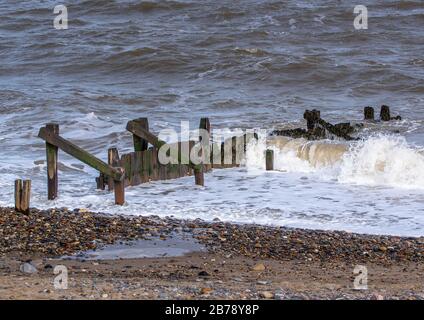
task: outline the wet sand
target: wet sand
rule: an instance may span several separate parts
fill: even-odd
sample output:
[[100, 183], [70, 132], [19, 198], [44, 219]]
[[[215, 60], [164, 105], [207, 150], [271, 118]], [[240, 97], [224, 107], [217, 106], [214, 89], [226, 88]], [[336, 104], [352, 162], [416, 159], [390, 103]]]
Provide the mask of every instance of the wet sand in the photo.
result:
[[[1, 208], [0, 213], [0, 298], [5, 299], [424, 299], [424, 239], [362, 235], [348, 233], [267, 227], [255, 225], [240, 225], [218, 222], [208, 223], [200, 220], [186, 221], [169, 218], [147, 217], [120, 217], [75, 210], [58, 209], [46, 211], [32, 210], [30, 217], [16, 213], [13, 209]], [[353, 270], [356, 265], [366, 266], [368, 271], [368, 290], [355, 290], [353, 285], [355, 277]], [[68, 269], [68, 289], [62, 290], [54, 288], [54, 266], [63, 265]], [[26, 263], [34, 267], [26, 271], [21, 267]], [[127, 258], [119, 259], [120, 254]]]

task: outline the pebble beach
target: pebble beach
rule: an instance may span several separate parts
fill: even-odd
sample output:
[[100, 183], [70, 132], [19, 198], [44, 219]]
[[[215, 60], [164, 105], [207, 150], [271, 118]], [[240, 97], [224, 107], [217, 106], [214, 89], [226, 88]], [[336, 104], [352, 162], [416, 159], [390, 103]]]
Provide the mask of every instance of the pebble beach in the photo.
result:
[[[157, 299], [309, 299], [424, 299], [422, 280], [424, 273], [424, 238], [366, 235], [345, 232], [296, 229], [248, 224], [238, 224], [169, 218], [132, 216], [126, 217], [89, 212], [85, 209], [75, 210], [61, 209], [41, 210], [31, 209], [30, 215], [23, 215], [10, 208], [0, 208], [0, 297], [4, 299], [13, 298], [53, 298], [88, 299], [92, 298]], [[80, 252], [101, 250], [111, 244], [141, 239], [154, 242], [171, 241], [179, 234], [184, 234], [202, 245], [206, 250], [189, 252], [181, 256], [167, 256], [130, 259], [99, 260], [67, 259], [62, 257], [77, 256]], [[53, 265], [67, 265], [72, 281], [68, 290], [56, 290], [51, 287]], [[356, 290], [352, 289], [353, 270], [356, 265], [364, 265], [369, 269], [369, 290]], [[95, 278], [99, 287], [94, 294], [89, 284]], [[34, 267], [32, 272], [23, 271], [21, 266], [26, 263]], [[16, 289], [21, 285], [25, 286], [25, 293]], [[14, 287], [8, 287], [13, 281]]]

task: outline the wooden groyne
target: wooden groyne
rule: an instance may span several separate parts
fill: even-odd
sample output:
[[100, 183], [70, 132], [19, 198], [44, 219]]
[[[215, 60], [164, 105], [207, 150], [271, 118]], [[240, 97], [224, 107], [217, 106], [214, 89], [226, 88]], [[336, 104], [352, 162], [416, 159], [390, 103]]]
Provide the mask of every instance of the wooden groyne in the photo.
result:
[[[174, 179], [194, 175], [196, 185], [204, 186], [204, 173], [210, 171], [214, 168], [229, 168], [239, 166], [239, 160], [240, 156], [237, 152], [236, 143], [242, 142], [243, 152], [251, 136], [245, 135], [240, 137], [234, 136], [223, 142], [213, 143], [211, 138], [204, 142], [200, 135], [198, 141], [183, 141], [172, 144], [168, 144], [160, 139], [149, 130], [148, 118], [139, 118], [128, 122], [126, 128], [133, 136], [134, 151], [120, 155], [118, 149], [112, 148], [108, 149], [107, 163], [98, 158], [59, 135], [59, 124], [48, 124], [40, 129], [38, 136], [46, 142], [48, 200], [55, 200], [58, 195], [58, 153], [59, 149], [100, 172], [96, 180], [97, 189], [105, 190], [107, 185], [108, 191], [115, 191], [115, 203], [121, 205], [125, 203], [125, 187], [134, 186], [154, 181]], [[173, 160], [167, 164], [162, 164], [159, 158], [159, 150], [165, 146], [179, 150], [177, 155], [172, 156], [170, 151], [167, 155]], [[193, 163], [189, 155], [193, 152], [201, 153], [205, 148], [211, 159], [206, 160], [204, 154], [196, 154], [203, 160], [199, 163]], [[208, 118], [201, 118], [199, 128], [207, 131], [210, 138], [211, 126]], [[230, 159], [225, 158], [225, 148], [229, 148], [232, 155]], [[192, 151], [200, 141], [203, 147]]]

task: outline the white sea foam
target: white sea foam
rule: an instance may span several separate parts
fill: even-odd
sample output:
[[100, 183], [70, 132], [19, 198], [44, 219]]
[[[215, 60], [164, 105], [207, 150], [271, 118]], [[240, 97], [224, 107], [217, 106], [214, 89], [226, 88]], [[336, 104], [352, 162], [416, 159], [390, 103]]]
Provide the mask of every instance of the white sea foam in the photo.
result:
[[352, 146], [348, 153], [344, 155], [339, 181], [344, 182], [371, 185], [388, 185], [394, 187], [424, 189], [424, 156], [419, 150], [410, 146], [403, 137], [386, 136], [380, 135], [381, 136], [371, 137], [362, 142]]
[[[302, 139], [294, 139], [279, 137], [270, 140], [268, 144], [275, 152], [275, 169], [288, 172], [323, 172], [328, 177], [329, 172], [331, 177], [342, 183], [377, 186], [387, 186], [412, 189], [424, 189], [424, 157], [421, 149], [410, 146], [402, 136], [384, 135], [379, 134], [357, 142], [353, 142], [350, 146], [343, 143], [336, 143], [328, 141], [313, 142]], [[258, 153], [248, 151], [247, 156], [252, 157]], [[257, 161], [264, 163], [261, 154]], [[247, 160], [247, 165], [256, 162], [253, 160]]]

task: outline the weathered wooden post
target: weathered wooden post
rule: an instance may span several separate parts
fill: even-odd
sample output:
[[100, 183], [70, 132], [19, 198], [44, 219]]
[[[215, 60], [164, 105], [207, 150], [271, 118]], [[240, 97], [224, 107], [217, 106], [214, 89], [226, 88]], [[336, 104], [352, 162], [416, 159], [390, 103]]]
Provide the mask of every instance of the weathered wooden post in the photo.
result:
[[[109, 176], [108, 179], [108, 190], [110, 191], [114, 190], [115, 200], [115, 204], [119, 205], [123, 205], [125, 202], [125, 178], [120, 180], [116, 180]], [[120, 159], [119, 154], [117, 148], [109, 148], [108, 151], [108, 164], [122, 174], [123, 177], [125, 177], [125, 168], [119, 167], [120, 163], [119, 164]]]
[[[209, 154], [205, 155], [205, 157], [209, 158], [209, 163], [203, 165], [206, 172], [210, 171], [212, 167], [210, 159], [211, 159], [210, 155], [211, 155], [210, 137], [211, 131], [211, 127], [209, 118], [201, 118], [199, 128], [200, 129], [206, 130], [208, 133], [208, 140], [205, 144]], [[199, 136], [199, 141], [202, 142], [202, 136]]]
[[381, 121], [390, 121], [391, 119], [390, 110], [389, 106], [383, 105], [381, 107], [380, 117]]
[[31, 213], [30, 212], [30, 207], [31, 187], [31, 180], [24, 180], [23, 183], [22, 191], [21, 206], [22, 213], [27, 214]]
[[[204, 171], [208, 171], [209, 170], [211, 165], [209, 164], [205, 164], [202, 162], [201, 166], [194, 169], [195, 183], [197, 185], [205, 186], [204, 185]], [[209, 136], [210, 134], [210, 128], [211, 130], [209, 118], [201, 118], [199, 126], [199, 129], [202, 129], [207, 131]], [[210, 142], [209, 138], [208, 141], [204, 143], [205, 145], [209, 146]], [[202, 144], [202, 138], [203, 138], [200, 134], [199, 136], [199, 140]], [[201, 154], [203, 158], [210, 155]], [[202, 152], [204, 151], [202, 147]]]
[[[119, 205], [123, 205], [125, 202], [125, 180], [114, 180], [114, 188], [115, 200], [115, 204]], [[125, 171], [124, 168], [116, 168], [118, 171], [122, 173], [122, 175], [125, 175]], [[111, 176], [110, 179], [112, 179]]]
[[205, 117], [206, 118], [201, 118], [199, 128], [202, 129], [206, 130], [210, 135], [211, 129], [211, 127], [209, 118]]
[[[119, 161], [119, 153], [117, 149], [118, 148], [111, 148], [109, 149], [108, 150], [108, 164], [112, 167], [118, 167]], [[112, 178], [108, 177], [108, 190], [111, 191], [114, 189], [114, 182]]]
[[274, 151], [269, 149], [267, 149], [266, 152], [266, 170], [269, 171], [274, 170]]
[[[148, 149], [148, 141], [137, 136], [138, 135], [133, 134], [134, 149], [136, 152], [139, 151], [144, 151]], [[149, 127], [148, 118], [139, 118], [134, 120], [133, 120], [135, 125], [147, 131], [149, 131]]]
[[16, 181], [15, 179], [15, 210], [22, 213], [27, 214], [31, 213], [30, 212], [30, 208], [31, 186], [31, 180], [26, 180], [22, 181], [21, 179], [17, 179]]
[[[58, 147], [57, 147], [47, 142], [46, 143], [47, 170], [48, 180], [48, 200], [54, 200], [58, 195], [58, 170], [57, 166], [58, 156]], [[54, 134], [59, 135], [59, 124], [50, 123], [46, 125], [46, 129], [47, 133], [51, 133]]]
[[195, 183], [197, 185], [204, 186], [204, 173], [203, 168], [196, 168], [194, 169]]
[[367, 121], [374, 121], [375, 119], [374, 108], [369, 106], [364, 108], [364, 120]]
[[15, 209], [17, 212], [21, 212], [21, 203], [22, 185], [22, 181], [21, 179], [17, 179], [16, 181], [15, 179]]

